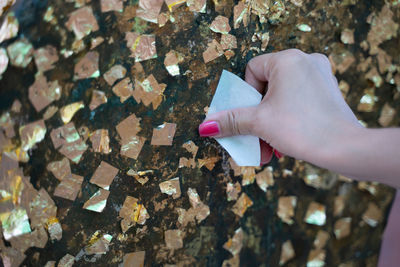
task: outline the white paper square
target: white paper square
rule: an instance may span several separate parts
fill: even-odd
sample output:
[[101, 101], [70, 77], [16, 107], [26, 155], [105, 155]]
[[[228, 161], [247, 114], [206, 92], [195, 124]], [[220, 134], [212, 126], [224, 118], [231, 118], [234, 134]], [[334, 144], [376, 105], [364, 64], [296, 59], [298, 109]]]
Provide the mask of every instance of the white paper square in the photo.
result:
[[[247, 83], [237, 76], [225, 70], [223, 70], [218, 86], [208, 111], [208, 115], [221, 111], [258, 105], [262, 99], [262, 95], [255, 89]], [[260, 146], [258, 137], [248, 135], [244, 136], [237, 136], [221, 138], [215, 138], [218, 142], [231, 156], [238, 166], [260, 166], [261, 156]]]

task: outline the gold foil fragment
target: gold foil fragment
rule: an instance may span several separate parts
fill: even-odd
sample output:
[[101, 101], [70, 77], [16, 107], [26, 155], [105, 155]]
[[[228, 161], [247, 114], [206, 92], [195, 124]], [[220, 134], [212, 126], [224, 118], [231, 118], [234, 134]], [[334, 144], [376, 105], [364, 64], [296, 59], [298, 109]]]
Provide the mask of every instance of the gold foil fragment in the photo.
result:
[[72, 174], [68, 176], [63, 178], [63, 179], [55, 189], [54, 194], [54, 196], [60, 197], [66, 199], [73, 201], [75, 200], [81, 188], [81, 185], [83, 181], [83, 177], [78, 175]]
[[290, 240], [289, 240], [285, 242], [284, 242], [281, 249], [281, 254], [279, 264], [281, 266], [283, 265], [295, 257], [295, 252], [292, 244]]
[[244, 235], [242, 228], [238, 228], [235, 232], [234, 236], [227, 241], [224, 245], [223, 248], [227, 250], [234, 256], [239, 254], [241, 250], [243, 245], [243, 241]]
[[108, 234], [101, 234], [100, 231], [96, 231], [91, 237], [88, 242], [88, 244], [85, 248], [85, 251], [87, 255], [95, 255], [93, 254], [100, 255], [105, 254], [108, 252], [110, 243], [112, 239], [112, 236]]
[[319, 203], [315, 202], [311, 202], [309, 206], [308, 207], [304, 220], [306, 223], [320, 226], [324, 225], [326, 221], [326, 217], [325, 206]]
[[91, 39], [91, 43], [90, 50], [91, 50], [97, 47], [104, 42], [104, 38], [100, 36], [99, 37], [93, 38]]
[[245, 5], [244, 2], [241, 1], [240, 0], [236, 6], [234, 6], [234, 18], [233, 16], [234, 29], [237, 29], [242, 22], [246, 25], [243, 26], [247, 26], [248, 25], [244, 22], [247, 21], [249, 9], [248, 6]]
[[146, 209], [143, 204], [140, 204], [136, 198], [129, 196], [127, 196], [120, 211], [119, 210], [119, 215], [122, 219], [121, 223], [121, 227], [124, 234], [128, 229], [137, 224], [144, 225], [147, 219], [151, 218], [148, 214]]
[[315, 239], [313, 243], [313, 244], [316, 249], [320, 249], [324, 248], [327, 243], [328, 239], [329, 241], [330, 236], [328, 232], [321, 230], [319, 230]]
[[306, 24], [299, 24], [295, 27], [297, 27], [297, 29], [303, 32], [311, 32], [311, 30], [312, 30], [310, 26]]
[[94, 173], [91, 179], [90, 178], [90, 183], [95, 184], [102, 188], [106, 190], [109, 190], [110, 185], [119, 171], [119, 170], [111, 165], [104, 161], [102, 161]]
[[2, 43], [7, 40], [13, 38], [17, 36], [19, 28], [19, 24], [18, 20], [15, 16], [14, 12], [9, 12], [5, 17], [0, 28], [0, 43]]
[[180, 186], [179, 177], [177, 177], [161, 183], [159, 185], [161, 192], [171, 196], [175, 199], [179, 198], [181, 195], [181, 191]]
[[370, 182], [360, 181], [359, 183], [358, 181], [358, 186], [357, 186], [360, 190], [369, 192], [371, 195], [375, 196], [377, 195], [379, 183], [377, 182]]
[[39, 74], [35, 76], [35, 81], [29, 88], [29, 98], [36, 111], [39, 112], [46, 107], [52, 102], [60, 99], [61, 95], [61, 91], [62, 89], [57, 80], [56, 81], [48, 82], [45, 76], [39, 73]]
[[256, 181], [259, 188], [265, 192], [266, 192], [268, 187], [270, 187], [274, 185], [273, 171], [272, 167], [269, 166], [262, 171], [255, 175]]
[[67, 254], [62, 258], [61, 258], [57, 266], [58, 267], [72, 267], [75, 261], [75, 257], [69, 254]]
[[79, 102], [72, 103], [61, 108], [60, 110], [60, 114], [61, 118], [64, 123], [64, 124], [68, 124], [71, 120], [75, 113], [84, 107], [83, 101], [79, 101]]
[[24, 68], [27, 67], [32, 60], [32, 58], [34, 50], [32, 44], [26, 39], [21, 39], [14, 42], [10, 45], [7, 47], [7, 51], [9, 58], [10, 64], [16, 67]]
[[125, 38], [127, 42], [127, 46], [131, 51], [131, 55], [129, 56], [135, 58], [135, 62], [139, 62], [155, 58], [157, 57], [155, 35], [142, 35], [138, 33], [134, 32], [127, 32]]
[[308, 257], [307, 264], [306, 266], [309, 267], [321, 267], [325, 266], [325, 260], [326, 254], [325, 250], [311, 250]]
[[189, 10], [193, 12], [206, 13], [207, 0], [187, 0], [186, 3], [186, 4], [189, 8]]
[[374, 84], [376, 88], [378, 88], [382, 86], [383, 82], [383, 80], [378, 71], [376, 67], [372, 67], [365, 76], [366, 79], [372, 81]]
[[134, 252], [125, 254], [123, 260], [123, 266], [126, 267], [143, 267], [144, 265], [145, 255], [145, 251], [137, 251], [139, 252]]
[[372, 25], [368, 34], [367, 39], [370, 48], [369, 52], [372, 56], [378, 53], [379, 45], [385, 41], [397, 36], [397, 31], [399, 26], [393, 19], [393, 12], [388, 4], [384, 4], [381, 11], [377, 15], [375, 12], [371, 13], [369, 17], [367, 18], [367, 22]]
[[386, 102], [382, 109], [378, 121], [381, 126], [386, 127], [390, 126], [391, 122], [393, 121], [394, 117], [396, 114], [396, 110], [393, 108], [387, 103]]
[[21, 208], [17, 208], [9, 212], [4, 213], [0, 214], [0, 219], [2, 224], [3, 236], [5, 240], [9, 241], [11, 238], [20, 236], [26, 234], [30, 233], [31, 231], [29, 220], [26, 210]]
[[347, 44], [354, 44], [354, 30], [348, 29], [346, 29], [342, 31], [341, 35], [341, 39], [342, 43]]
[[231, 183], [227, 183], [227, 190], [226, 188], [227, 200], [230, 201], [237, 200], [241, 191], [241, 187], [239, 182], [234, 183], [236, 184]]
[[347, 218], [342, 218], [336, 221], [334, 227], [334, 233], [337, 240], [338, 238], [338, 240], [346, 237], [350, 235], [351, 229], [351, 224], [352, 218], [350, 217], [345, 217]]
[[154, 111], [158, 108], [162, 101], [164, 97], [163, 93], [166, 87], [166, 84], [159, 84], [152, 74], [142, 81], [136, 80], [135, 83], [135, 89], [132, 94], [137, 103], [142, 103], [146, 106], [152, 104]]
[[110, 138], [109, 140], [108, 130], [104, 129], [98, 129], [90, 135], [90, 142], [91, 140], [93, 151], [99, 153], [108, 154], [111, 152], [111, 148], [109, 146]]
[[33, 148], [35, 144], [39, 143], [40, 142], [44, 139], [46, 132], [46, 127], [43, 119], [39, 121], [33, 122], [29, 124], [21, 126], [19, 129], [19, 133], [21, 140], [21, 149], [25, 151], [27, 151]]
[[244, 217], [243, 216], [247, 209], [253, 205], [253, 201], [247, 196], [247, 194], [243, 192], [235, 204], [232, 209], [233, 212], [240, 217]]
[[269, 32], [265, 32], [267, 33], [263, 33], [261, 36], [261, 51], [266, 51], [266, 49], [268, 45], [270, 39], [270, 35]]
[[165, 2], [169, 10], [169, 11], [173, 11], [174, 10], [185, 3], [187, 1], [185, 0], [165, 0]]
[[341, 80], [338, 85], [344, 99], [346, 99], [346, 97], [350, 89], [350, 85], [346, 82], [347, 81]]
[[123, 103], [130, 97], [132, 96], [133, 90], [133, 86], [131, 81], [129, 77], [126, 78], [119, 82], [113, 87], [112, 91], [120, 98], [120, 102]]
[[59, 221], [56, 217], [50, 217], [47, 221], [46, 226], [49, 234], [52, 241], [57, 240], [61, 240], [62, 236], [62, 229], [61, 225]]
[[47, 46], [36, 49], [33, 54], [36, 66], [37, 66], [39, 72], [44, 72], [48, 70], [50, 70], [54, 68], [54, 63], [56, 63], [59, 59], [58, 55], [57, 50], [54, 46], [48, 45]]
[[364, 214], [362, 216], [363, 221], [365, 222], [372, 227], [376, 227], [378, 224], [378, 223], [382, 221], [382, 210], [379, 209], [377, 205], [371, 202], [368, 205], [368, 207]]
[[345, 200], [344, 196], [340, 195], [334, 198], [334, 210], [333, 212], [334, 216], [340, 216], [343, 212], [345, 205]]
[[108, 100], [104, 92], [102, 91], [97, 90], [93, 90], [91, 102], [89, 106], [89, 107], [91, 111], [95, 109], [99, 106], [103, 104], [107, 103]]
[[183, 59], [182, 55], [177, 52], [173, 50], [170, 50], [166, 55], [164, 62], [164, 64], [167, 70], [171, 76], [175, 76], [180, 75], [180, 72], [179, 65], [177, 65], [183, 61]]
[[144, 20], [154, 23], [158, 23], [158, 17], [164, 2], [163, 0], [139, 0], [139, 7], [136, 11], [136, 17], [138, 17]]
[[125, 77], [126, 73], [126, 68], [125, 68], [121, 65], [116, 65], [111, 68], [105, 73], [104, 73], [103, 77], [110, 86], [112, 86], [115, 82], [116, 81]]
[[96, 212], [101, 213], [104, 209], [107, 203], [107, 200], [110, 192], [101, 188], [96, 192], [96, 193], [91, 196], [89, 200], [84, 203], [83, 208], [84, 209], [90, 210]]
[[141, 151], [146, 140], [144, 137], [134, 136], [133, 136], [128, 139], [125, 139], [121, 140], [121, 148], [120, 155], [125, 156], [136, 160], [138, 157]]
[[191, 206], [191, 208], [187, 210], [182, 209], [177, 207], [177, 211], [179, 215], [178, 220], [179, 223], [184, 227], [189, 223], [195, 222], [195, 220], [199, 223], [205, 219], [210, 214], [210, 210], [208, 206], [203, 203], [200, 199], [199, 195], [197, 193], [196, 189], [189, 188], [187, 192]]
[[297, 197], [295, 196], [287, 196], [283, 197], [280, 197], [278, 201], [278, 209], [277, 214], [280, 219], [284, 222], [290, 225], [294, 222], [292, 218], [294, 217], [295, 213], [295, 208], [297, 204]]
[[48, 120], [53, 117], [58, 110], [59, 110], [58, 107], [54, 106], [49, 106], [46, 110], [43, 115], [43, 120]]
[[173, 140], [176, 130], [176, 124], [174, 123], [165, 123], [152, 130], [153, 134], [151, 142], [151, 145], [164, 146], [171, 146], [173, 142]]
[[155, 172], [152, 170], [140, 171], [136, 172], [135, 170], [131, 169], [129, 169], [127, 173], [127, 175], [132, 176], [134, 177], [136, 181], [137, 181], [142, 185], [143, 185], [149, 181], [149, 179], [148, 174], [152, 174]]
[[86, 54], [83, 58], [81, 58], [75, 66], [74, 71], [74, 80], [78, 80], [92, 78], [96, 78], [100, 76], [99, 67], [99, 53], [95, 51], [91, 51]]
[[375, 104], [375, 103], [378, 99], [375, 95], [375, 91], [373, 88], [369, 88], [364, 90], [364, 94], [360, 100], [360, 101], [357, 107], [357, 110], [363, 112], [372, 112], [374, 108]]
[[211, 30], [217, 33], [227, 34], [230, 32], [231, 28], [229, 24], [229, 19], [226, 17], [219, 15], [218, 15], [211, 24], [210, 27]]
[[329, 55], [329, 59], [332, 65], [332, 67], [334, 71], [334, 74], [337, 70], [340, 74], [342, 74], [348, 70], [351, 65], [355, 62], [355, 58], [353, 54], [349, 51], [344, 49], [336, 49], [338, 50], [334, 50], [334, 52]]
[[1, 76], [7, 69], [9, 61], [6, 50], [4, 48], [0, 48], [0, 78], [1, 80]]
[[236, 49], [237, 47], [237, 40], [235, 36], [230, 34], [223, 34], [221, 38], [221, 46], [223, 50], [232, 49]]
[[231, 168], [234, 170], [234, 174], [235, 176], [239, 176], [242, 175], [243, 177], [242, 182], [242, 186], [253, 184], [256, 178], [255, 169], [254, 167], [241, 167], [236, 164], [232, 158], [229, 159], [229, 160]]
[[122, 12], [123, 10], [123, 0], [101, 0], [100, 2], [101, 12], [106, 12], [113, 11]]
[[65, 25], [67, 29], [74, 32], [76, 39], [76, 40], [80, 40], [91, 33], [96, 31], [99, 30], [99, 25], [98, 27], [97, 21], [93, 14], [92, 8], [89, 6], [85, 6], [73, 12], [69, 15], [69, 18]]
[[117, 125], [116, 129], [121, 138], [121, 155], [135, 159], [137, 159], [141, 151], [146, 139], [142, 137], [137, 136], [137, 133], [141, 130], [140, 125], [140, 120], [142, 119], [136, 117], [135, 114], [132, 114]]
[[[22, 106], [21, 102], [17, 99], [13, 102], [11, 109], [12, 112], [16, 113], [20, 113]], [[1, 59], [0, 57], [0, 62], [1, 60]], [[1, 50], [0, 53], [1, 54]], [[1, 76], [1, 72], [0, 74]], [[1, 63], [0, 64], [1, 66]], [[1, 55], [0, 56], [1, 57]]]
[[59, 181], [61, 181], [66, 177], [70, 175], [71, 175], [71, 171], [70, 164], [68, 159], [64, 157], [62, 160], [52, 162], [47, 165], [47, 170], [51, 172]]
[[203, 57], [204, 63], [207, 63], [214, 60], [219, 57], [223, 55], [224, 53], [222, 46], [214, 39], [212, 42], [208, 43], [208, 47], [207, 47], [206, 51], [203, 52]]
[[166, 246], [169, 249], [179, 249], [183, 247], [183, 235], [182, 231], [178, 230], [169, 230], [165, 231], [164, 235]]
[[46, 267], [56, 267], [56, 261], [49, 261], [43, 266]]
[[210, 171], [212, 171], [214, 169], [215, 165], [219, 160], [221, 158], [217, 157], [208, 157], [210, 158], [198, 159], [198, 164], [200, 169], [201, 168], [204, 166]]

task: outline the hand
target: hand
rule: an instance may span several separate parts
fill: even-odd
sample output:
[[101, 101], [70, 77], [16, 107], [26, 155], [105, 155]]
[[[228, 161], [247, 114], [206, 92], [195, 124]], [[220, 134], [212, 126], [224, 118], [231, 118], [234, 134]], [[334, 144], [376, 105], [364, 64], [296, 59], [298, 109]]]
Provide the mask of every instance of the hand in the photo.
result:
[[337, 81], [332, 72], [330, 63], [327, 57], [321, 54], [307, 54], [295, 49], [291, 49], [275, 53], [267, 54], [253, 58], [247, 65], [246, 74], [246, 81], [265, 96], [259, 106], [224, 111], [210, 115], [199, 127], [200, 136], [223, 137], [237, 135], [250, 135], [257, 136], [266, 143], [261, 142], [261, 160], [263, 164], [267, 163], [272, 157], [273, 152], [272, 147], [284, 154], [320, 165], [324, 165], [320, 160], [320, 155], [327, 152], [343, 134], [362, 127], [353, 113], [343, 98], [339, 89]]

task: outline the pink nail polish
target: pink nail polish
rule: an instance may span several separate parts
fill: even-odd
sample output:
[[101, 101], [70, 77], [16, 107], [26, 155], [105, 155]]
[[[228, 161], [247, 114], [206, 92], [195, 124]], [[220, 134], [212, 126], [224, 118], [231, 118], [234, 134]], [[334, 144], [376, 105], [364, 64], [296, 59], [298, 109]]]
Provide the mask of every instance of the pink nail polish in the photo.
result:
[[275, 156], [279, 159], [283, 157], [283, 156], [278, 150], [274, 150], [275, 154]]
[[218, 122], [214, 121], [208, 121], [199, 125], [199, 133], [201, 137], [210, 137], [218, 135], [220, 132], [220, 130]]

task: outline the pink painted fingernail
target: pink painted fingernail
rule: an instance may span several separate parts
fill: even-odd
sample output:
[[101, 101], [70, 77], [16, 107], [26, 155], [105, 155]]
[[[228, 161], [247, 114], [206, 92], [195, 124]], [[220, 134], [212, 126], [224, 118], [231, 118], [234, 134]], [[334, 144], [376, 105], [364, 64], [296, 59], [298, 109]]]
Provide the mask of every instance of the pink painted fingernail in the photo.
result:
[[283, 157], [283, 156], [278, 150], [274, 150], [275, 156], [279, 159]]
[[210, 137], [218, 135], [220, 132], [220, 128], [218, 122], [214, 121], [208, 121], [199, 125], [199, 133], [201, 137]]

